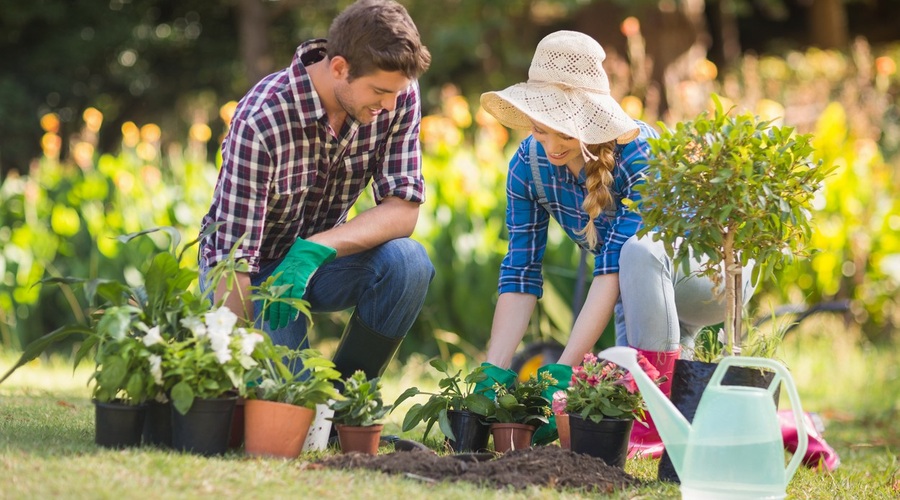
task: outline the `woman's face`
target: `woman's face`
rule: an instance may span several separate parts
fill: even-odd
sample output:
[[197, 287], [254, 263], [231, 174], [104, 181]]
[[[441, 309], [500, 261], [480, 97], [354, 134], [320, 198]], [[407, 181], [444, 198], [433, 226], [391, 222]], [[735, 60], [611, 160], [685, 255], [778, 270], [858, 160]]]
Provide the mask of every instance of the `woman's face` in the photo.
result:
[[579, 140], [551, 129], [537, 122], [532, 121], [532, 135], [543, 147], [551, 164], [558, 166], [564, 166], [575, 167], [580, 169], [583, 165], [584, 161]]

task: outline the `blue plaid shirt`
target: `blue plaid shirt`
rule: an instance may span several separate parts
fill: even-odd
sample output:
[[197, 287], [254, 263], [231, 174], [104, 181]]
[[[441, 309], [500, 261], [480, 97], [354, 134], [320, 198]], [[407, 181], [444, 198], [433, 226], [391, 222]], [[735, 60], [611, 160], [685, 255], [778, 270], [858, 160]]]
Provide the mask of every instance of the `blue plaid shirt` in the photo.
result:
[[593, 248], [588, 248], [583, 236], [575, 234], [588, 222], [588, 216], [582, 207], [586, 192], [584, 170], [577, 179], [565, 166], [555, 166], [549, 163], [541, 144], [537, 148], [539, 170], [551, 213], [547, 212], [538, 202], [530, 165], [529, 150], [533, 137], [525, 138], [510, 162], [507, 184], [507, 214], [506, 221], [509, 233], [509, 248], [500, 268], [499, 293], [512, 292], [527, 293], [542, 297], [542, 260], [546, 248], [549, 221], [551, 214], [571, 239], [594, 254], [594, 276], [619, 272], [619, 253], [624, 243], [637, 231], [641, 224], [640, 216], [626, 208], [621, 201], [625, 198], [637, 201], [641, 198], [634, 188], [641, 182], [649, 152], [648, 138], [658, 138], [657, 132], [645, 123], [636, 120], [641, 133], [633, 142], [616, 147], [617, 165], [613, 172], [611, 192], [615, 205], [594, 220], [598, 235], [598, 244]]

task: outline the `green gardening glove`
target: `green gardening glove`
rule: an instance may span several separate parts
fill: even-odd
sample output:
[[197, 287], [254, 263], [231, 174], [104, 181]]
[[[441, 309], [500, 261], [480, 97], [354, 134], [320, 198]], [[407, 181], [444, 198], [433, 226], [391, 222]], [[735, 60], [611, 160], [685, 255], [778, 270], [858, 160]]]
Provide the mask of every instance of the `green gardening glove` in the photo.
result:
[[[333, 260], [336, 256], [336, 249], [298, 238], [273, 273], [275, 286], [292, 285], [282, 296], [301, 300], [304, 294], [310, 278], [317, 268]], [[270, 328], [274, 330], [286, 326], [297, 317], [299, 311], [288, 303], [282, 302], [274, 302], [265, 309], [265, 319], [269, 321]]]
[[[561, 364], [549, 364], [538, 369], [538, 378], [544, 372], [549, 372], [557, 381], [556, 385], [551, 386], [541, 395], [552, 403], [553, 400], [553, 394], [561, 390], [565, 390], [569, 387], [573, 371], [572, 366]], [[535, 445], [546, 445], [557, 439], [558, 435], [555, 416], [551, 414], [548, 423], [541, 426], [536, 430], [531, 441]]]
[[480, 365], [487, 378], [476, 383], [474, 393], [482, 394], [493, 400], [496, 395], [493, 387], [495, 383], [507, 387], [511, 387], [517, 378], [517, 374], [511, 370], [501, 368], [490, 363], [485, 362]]

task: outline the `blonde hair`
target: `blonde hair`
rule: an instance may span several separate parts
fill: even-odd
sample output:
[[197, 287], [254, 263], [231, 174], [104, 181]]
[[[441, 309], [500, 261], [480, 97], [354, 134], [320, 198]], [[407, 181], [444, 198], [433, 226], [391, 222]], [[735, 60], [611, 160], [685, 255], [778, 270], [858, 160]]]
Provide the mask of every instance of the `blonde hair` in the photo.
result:
[[613, 205], [613, 201], [610, 190], [613, 180], [612, 173], [616, 165], [615, 152], [615, 140], [601, 144], [587, 145], [587, 150], [598, 158], [586, 161], [584, 168], [586, 179], [586, 195], [582, 207], [588, 215], [589, 219], [585, 227], [575, 233], [583, 236], [591, 249], [597, 245], [598, 237], [594, 222], [604, 209]]

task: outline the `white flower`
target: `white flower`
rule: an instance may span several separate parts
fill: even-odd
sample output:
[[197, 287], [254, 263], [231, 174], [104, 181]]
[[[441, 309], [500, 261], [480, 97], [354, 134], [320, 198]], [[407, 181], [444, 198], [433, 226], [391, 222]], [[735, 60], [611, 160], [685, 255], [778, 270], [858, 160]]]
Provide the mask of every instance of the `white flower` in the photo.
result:
[[148, 330], [142, 340], [145, 346], [149, 347], [156, 344], [163, 343], [163, 338], [161, 337], [160, 330], [159, 326], [155, 326]]
[[198, 317], [192, 316], [190, 317], [184, 318], [180, 321], [181, 325], [190, 330], [195, 337], [200, 338], [204, 337], [207, 332], [207, 327]]
[[150, 368], [150, 372], [154, 379], [157, 385], [162, 385], [163, 383], [161, 364], [162, 359], [161, 356], [155, 355], [150, 355], [149, 358]]
[[208, 331], [211, 336], [218, 335], [230, 336], [238, 319], [237, 317], [229, 308], [222, 306], [215, 310], [208, 312], [204, 315]]
[[217, 360], [220, 364], [224, 364], [232, 359], [232, 355], [230, 351], [227, 347], [223, 349], [218, 349], [214, 351]]
[[253, 352], [256, 345], [264, 340], [261, 334], [254, 332], [250, 333], [243, 329], [239, 329], [238, 331], [241, 336], [241, 355], [250, 356]]
[[230, 333], [222, 330], [210, 330], [208, 336], [211, 346], [214, 351], [220, 351], [229, 350], [229, 347], [231, 339]]

